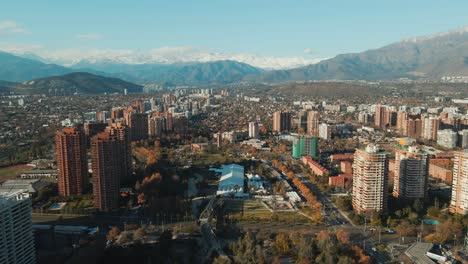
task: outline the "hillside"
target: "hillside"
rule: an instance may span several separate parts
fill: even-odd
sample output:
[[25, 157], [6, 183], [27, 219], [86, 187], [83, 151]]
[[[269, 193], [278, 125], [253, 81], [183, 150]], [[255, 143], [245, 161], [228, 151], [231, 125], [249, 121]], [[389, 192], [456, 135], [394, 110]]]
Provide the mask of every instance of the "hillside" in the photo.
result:
[[429, 36], [412, 38], [388, 45], [378, 49], [365, 51], [361, 53], [345, 54], [308, 66], [287, 70], [270, 71], [258, 76], [249, 76], [245, 80], [257, 82], [277, 82], [307, 80], [328, 80], [332, 79], [343, 80], [387, 80], [399, 78], [412, 78], [425, 77], [437, 79], [443, 76], [468, 76], [468, 26], [459, 30]]
[[83, 72], [77, 72], [64, 75], [48, 77], [25, 82], [13, 88], [14, 91], [21, 94], [53, 94], [68, 95], [76, 93], [83, 94], [121, 93], [127, 88], [128, 93], [135, 93], [142, 92], [142, 86], [121, 80], [117, 78], [110, 78]]
[[0, 51], [0, 80], [15, 82], [20, 82], [33, 79], [56, 75], [64, 74], [72, 72], [72, 70], [55, 64], [48, 64], [35, 60], [21, 57]]
[[83, 61], [72, 66], [75, 69], [86, 69], [86, 71], [98, 71], [107, 73], [129, 81], [139, 81], [170, 82], [179, 85], [216, 84], [220, 84], [237, 82], [249, 75], [261, 74], [264, 71], [247, 64], [234, 61], [226, 61], [202, 62], [167, 64], [122, 64], [110, 62], [104, 62], [92, 63]]

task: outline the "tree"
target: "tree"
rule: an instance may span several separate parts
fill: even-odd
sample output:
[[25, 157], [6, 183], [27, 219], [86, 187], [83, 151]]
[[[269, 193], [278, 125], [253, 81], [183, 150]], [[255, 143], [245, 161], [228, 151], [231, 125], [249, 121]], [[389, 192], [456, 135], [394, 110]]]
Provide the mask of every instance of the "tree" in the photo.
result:
[[246, 232], [243, 237], [243, 238], [232, 244], [231, 245], [231, 249], [233, 253], [233, 258], [235, 263], [248, 264], [252, 264], [256, 263], [255, 244], [255, 240], [253, 236], [250, 232]]
[[280, 146], [280, 152], [282, 153], [286, 153], [287, 152], [287, 148], [285, 144], [283, 143], [281, 143]]
[[427, 210], [427, 214], [431, 217], [438, 217], [440, 212], [438, 208], [434, 207], [429, 207]]
[[422, 212], [423, 208], [423, 204], [421, 200], [420, 199], [416, 199], [413, 204], [413, 208], [416, 213], [420, 214]]
[[230, 264], [231, 262], [229, 258], [225, 256], [219, 256], [215, 258], [212, 263], [215, 264]]
[[346, 256], [342, 256], [340, 257], [339, 258], [337, 264], [353, 264], [356, 262], [350, 257]]
[[117, 243], [120, 244], [124, 244], [129, 242], [132, 241], [133, 237], [132, 233], [129, 231], [125, 231], [121, 233], [117, 240]]
[[302, 235], [301, 237], [300, 235], [298, 242], [296, 246], [297, 250], [298, 259], [300, 263], [311, 263], [315, 256], [317, 252], [316, 245], [316, 240], [313, 238], [306, 236]]
[[114, 227], [113, 226], [109, 232], [106, 237], [108, 241], [113, 241], [119, 236], [121, 232], [119, 228], [115, 226]]
[[445, 244], [448, 239], [448, 235], [443, 233], [431, 233], [424, 237], [425, 242], [426, 241], [434, 244], [441, 245]]
[[396, 232], [401, 236], [405, 236], [414, 235], [416, 230], [414, 229], [416, 228], [407, 221], [403, 221], [395, 227]]
[[371, 264], [372, 262], [371, 258], [369, 256], [365, 255], [364, 251], [359, 246], [355, 245], [352, 248], [354, 252], [355, 259], [358, 264]]
[[337, 239], [341, 244], [348, 245], [350, 244], [350, 238], [349, 233], [342, 229], [338, 229], [340, 230], [337, 230], [336, 234], [335, 234]]
[[278, 236], [277, 234], [275, 241], [275, 245], [281, 255], [285, 255], [289, 253], [290, 253], [290, 242], [289, 237], [283, 234], [279, 234]]
[[378, 212], [374, 212], [372, 215], [371, 220], [371, 225], [374, 226], [381, 226], [382, 222], [381, 221], [381, 217], [379, 213]]
[[141, 227], [135, 230], [133, 235], [135, 240], [142, 240], [146, 235], [146, 229], [143, 225], [143, 227]]

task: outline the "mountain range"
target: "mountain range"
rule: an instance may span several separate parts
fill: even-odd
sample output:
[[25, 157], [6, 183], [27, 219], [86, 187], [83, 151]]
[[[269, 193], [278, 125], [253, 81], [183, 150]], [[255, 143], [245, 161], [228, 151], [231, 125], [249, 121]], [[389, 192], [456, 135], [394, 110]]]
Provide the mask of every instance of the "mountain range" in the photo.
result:
[[374, 50], [369, 50], [361, 53], [343, 54], [321, 62], [303, 67], [287, 70], [268, 71], [260, 76], [252, 76], [247, 80], [259, 82], [272, 82], [333, 79], [344, 80], [385, 80], [401, 78], [427, 78], [438, 79], [443, 76], [468, 76], [468, 26], [458, 30], [427, 36], [403, 40]]
[[21, 94], [52, 94], [69, 95], [77, 93], [78, 94], [91, 94], [114, 93], [118, 93], [123, 94], [126, 88], [128, 93], [138, 93], [143, 91], [143, 86], [121, 80], [121, 79], [100, 76], [85, 72], [74, 72], [68, 74], [37, 79], [25, 82], [9, 87], [10, 90]]
[[[38, 79], [34, 84], [41, 89], [45, 89], [44, 85], [57, 86], [59, 77], [54, 77], [47, 82], [40, 78], [63, 75], [61, 85], [72, 84], [76, 87], [87, 87], [78, 85], [74, 81], [85, 82], [85, 78], [91, 78], [90, 83], [98, 82], [94, 76], [119, 78], [126, 81], [138, 83], [167, 82], [177, 85], [195, 85], [224, 84], [240, 82], [274, 83], [295, 81], [316, 80], [388, 80], [402, 78], [409, 78], [414, 79], [423, 78], [438, 79], [443, 76], [468, 76], [468, 26], [458, 30], [440, 33], [433, 35], [403, 40], [380, 48], [357, 53], [342, 54], [317, 63], [297, 68], [278, 70], [268, 70], [255, 67], [248, 64], [230, 60], [203, 62], [165, 63], [147, 63], [137, 64], [121, 63], [113, 61], [83, 60], [67, 67], [61, 65], [46, 63], [44, 59], [32, 53], [28, 53], [21, 56], [0, 52], [0, 80], [12, 82], [22, 82]], [[79, 78], [75, 75], [66, 75], [75, 72], [88, 72], [92, 75], [79, 74]], [[107, 87], [112, 87], [108, 92], [117, 90], [112, 82]], [[103, 81], [115, 80], [111, 78]]]

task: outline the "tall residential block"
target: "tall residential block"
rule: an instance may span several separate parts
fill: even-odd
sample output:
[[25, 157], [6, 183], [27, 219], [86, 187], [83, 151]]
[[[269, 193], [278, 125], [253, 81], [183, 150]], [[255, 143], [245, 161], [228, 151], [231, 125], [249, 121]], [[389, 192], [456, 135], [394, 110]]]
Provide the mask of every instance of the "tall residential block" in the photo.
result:
[[298, 159], [302, 157], [302, 156], [306, 156], [317, 157], [318, 155], [318, 139], [319, 138], [310, 136], [304, 135], [298, 135], [294, 137], [292, 147], [292, 157], [296, 159]]
[[388, 170], [388, 154], [380, 149], [377, 145], [370, 144], [364, 149], [358, 149], [355, 153], [353, 167], [353, 181], [352, 202], [354, 210], [359, 214], [371, 214], [374, 212], [385, 212], [387, 209]]
[[454, 162], [453, 174], [452, 185], [452, 194], [450, 206], [449, 210], [453, 213], [464, 214], [468, 214], [468, 154], [468, 150], [459, 152], [455, 152], [454, 157], [455, 157]]
[[439, 130], [440, 122], [439, 118], [437, 117], [425, 117], [424, 119], [423, 117], [422, 130], [422, 137], [427, 140], [437, 141], [437, 134]]
[[27, 190], [18, 190], [20, 191], [4, 192], [0, 192], [0, 263], [12, 263], [31, 264], [36, 263], [34, 241], [32, 226], [31, 207], [31, 200]]
[[105, 130], [106, 132], [110, 133], [110, 135], [115, 137], [122, 142], [122, 150], [121, 155], [123, 156], [122, 158], [124, 161], [124, 165], [123, 163], [125, 173], [124, 177], [130, 177], [132, 173], [131, 147], [131, 143], [129, 130], [128, 127], [123, 124], [119, 122], [114, 122], [109, 125]]
[[427, 190], [427, 183], [429, 164], [428, 154], [414, 146], [410, 146], [407, 150], [403, 149], [398, 149], [395, 151], [394, 176], [394, 182], [393, 195], [394, 197], [408, 200], [421, 199], [425, 198]]
[[279, 133], [289, 131], [291, 128], [291, 113], [287, 112], [277, 111], [273, 113], [273, 131]]
[[446, 148], [451, 149], [455, 148], [457, 146], [458, 134], [452, 130], [450, 129], [446, 129], [442, 130], [439, 130], [437, 136], [437, 144], [441, 146]]
[[389, 126], [391, 126], [391, 114], [387, 106], [383, 105], [377, 105], [375, 109], [375, 117], [374, 122], [375, 120], [375, 126], [376, 126], [382, 129], [386, 129]]
[[254, 121], [255, 122], [249, 122], [249, 138], [259, 139], [259, 127], [258, 122]]
[[123, 141], [119, 140], [117, 136], [113, 135], [109, 132], [101, 132], [91, 139], [91, 150], [93, 177], [93, 196], [95, 207], [103, 211], [109, 211], [118, 208], [119, 202], [120, 180], [126, 176], [126, 166], [125, 168], [126, 158], [122, 154], [125, 150], [125, 145]]
[[87, 142], [86, 137], [83, 131], [79, 129], [69, 127], [71, 128], [64, 128], [62, 132], [57, 132], [55, 136], [55, 146], [58, 175], [58, 188], [60, 196], [80, 195], [85, 191], [88, 185], [88, 174], [86, 154], [86, 150]]
[[310, 111], [309, 113], [308, 111], [307, 122], [307, 133], [312, 136], [317, 137], [319, 136], [319, 113], [315, 111]]
[[125, 113], [125, 121], [130, 130], [130, 137], [131, 141], [136, 141], [144, 139], [149, 136], [148, 135], [148, 118], [147, 114], [143, 113], [138, 113], [130, 111]]

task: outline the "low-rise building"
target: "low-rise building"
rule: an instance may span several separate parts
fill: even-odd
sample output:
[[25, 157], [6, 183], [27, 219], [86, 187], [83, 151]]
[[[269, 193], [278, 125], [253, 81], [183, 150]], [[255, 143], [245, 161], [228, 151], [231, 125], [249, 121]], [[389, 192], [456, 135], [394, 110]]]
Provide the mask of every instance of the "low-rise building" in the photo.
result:
[[244, 167], [240, 165], [234, 164], [228, 165], [222, 165], [222, 175], [219, 181], [218, 189], [216, 195], [229, 195], [242, 196], [244, 193]]
[[329, 186], [336, 187], [342, 189], [351, 189], [352, 187], [352, 183], [353, 175], [351, 174], [340, 174], [336, 176], [330, 176], [329, 179]]
[[317, 162], [312, 159], [311, 157], [307, 156], [303, 156], [302, 158], [302, 162], [308, 167], [312, 173], [317, 175], [320, 176], [328, 176], [329, 172], [328, 170]]

